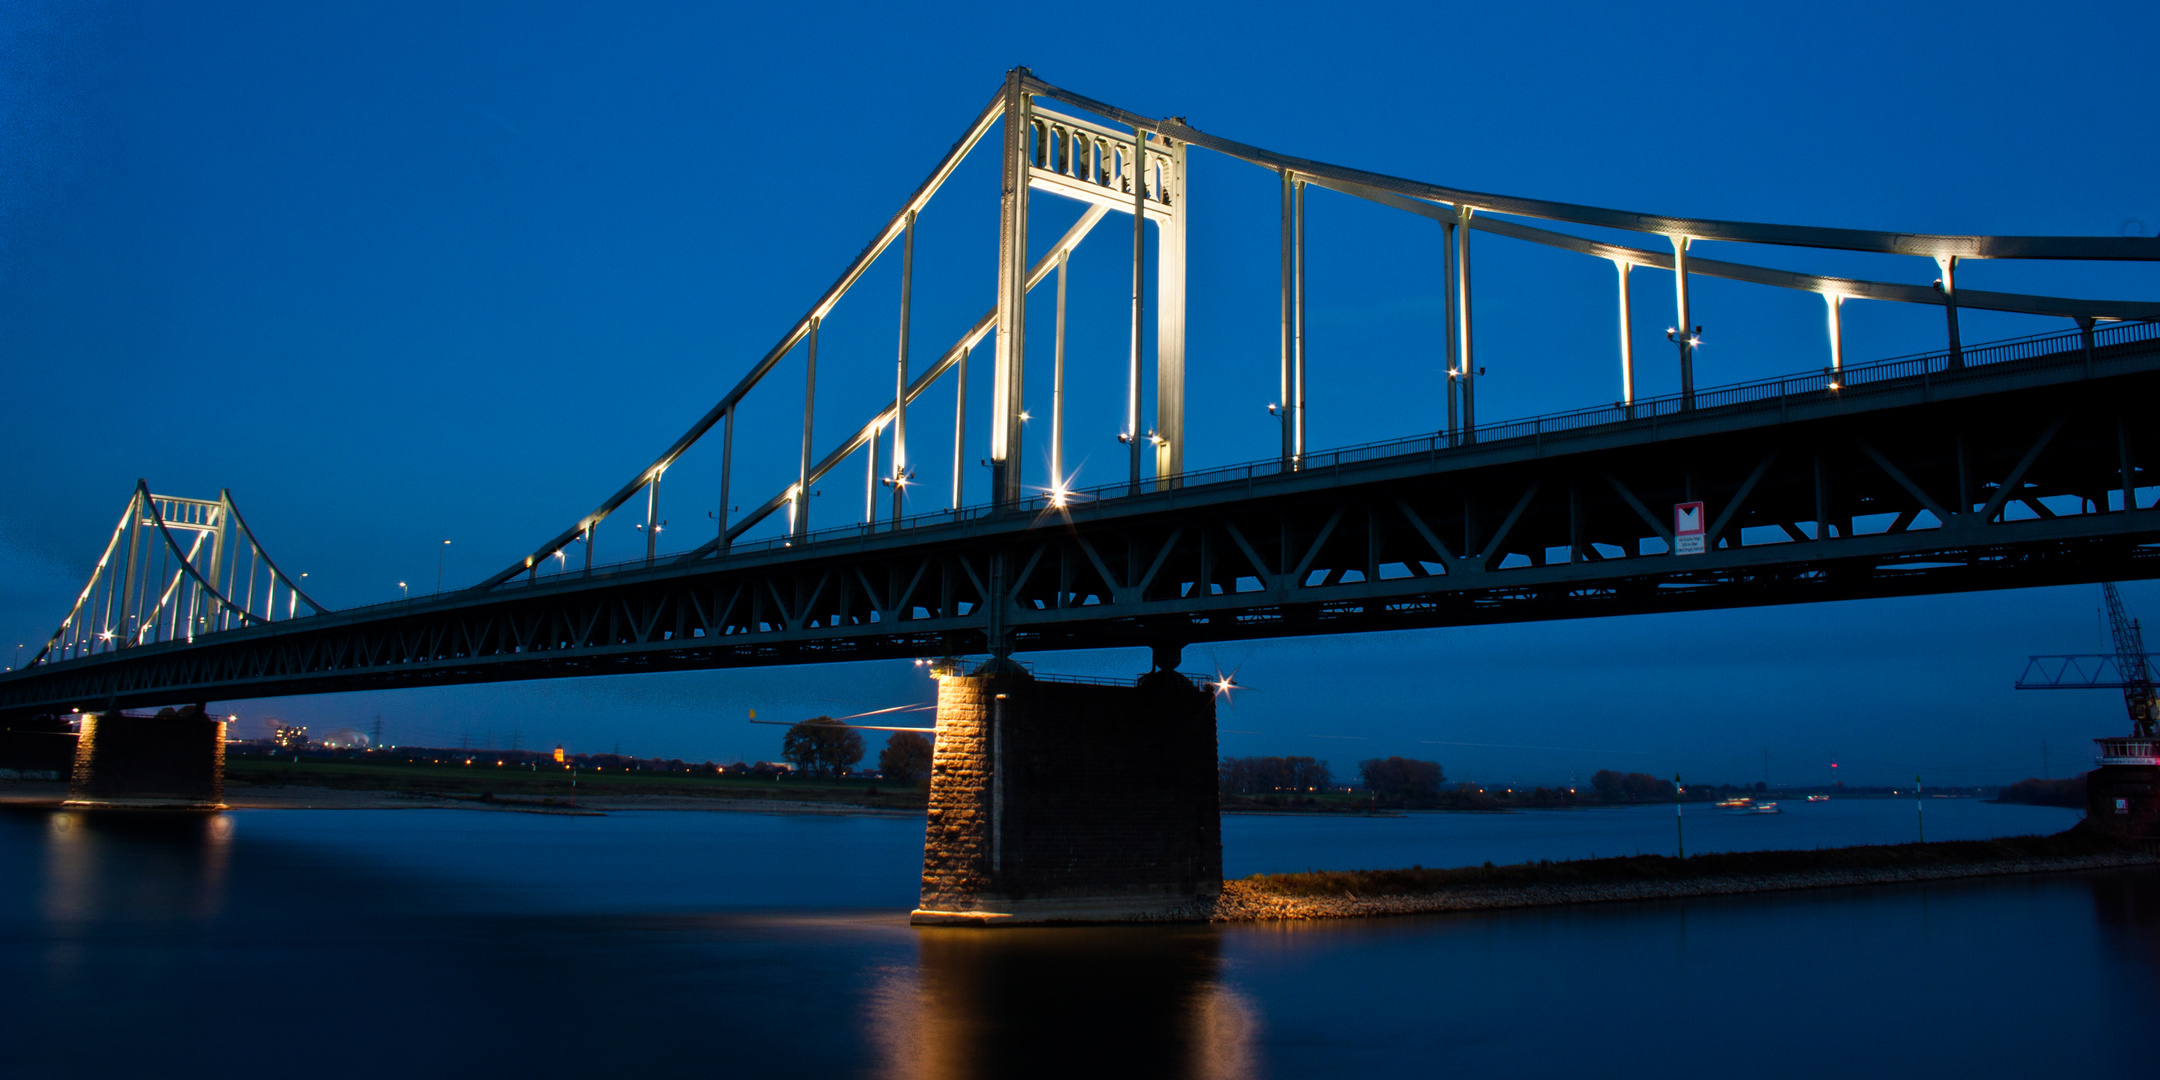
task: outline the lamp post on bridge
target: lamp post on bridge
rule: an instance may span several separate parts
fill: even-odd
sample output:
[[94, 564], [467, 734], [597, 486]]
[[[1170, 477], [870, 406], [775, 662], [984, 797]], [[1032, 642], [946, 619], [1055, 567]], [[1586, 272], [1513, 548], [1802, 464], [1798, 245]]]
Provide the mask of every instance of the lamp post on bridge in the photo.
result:
[[438, 582], [436, 592], [439, 596], [441, 591], [443, 575], [444, 562], [446, 555], [446, 548], [453, 542], [446, 538], [439, 549], [438, 568]]

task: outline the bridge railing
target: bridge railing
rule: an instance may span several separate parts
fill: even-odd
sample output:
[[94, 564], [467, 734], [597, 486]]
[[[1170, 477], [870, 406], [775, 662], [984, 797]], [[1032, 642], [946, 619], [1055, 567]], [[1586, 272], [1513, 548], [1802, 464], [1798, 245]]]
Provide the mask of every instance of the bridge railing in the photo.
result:
[[[2079, 330], [2010, 339], [1966, 348], [1954, 357], [1947, 349], [1846, 366], [1836, 372], [1825, 369], [1737, 383], [1695, 391], [1691, 410], [1684, 395], [1676, 393], [1635, 401], [1552, 413], [1480, 427], [1468, 438], [1441, 433], [1360, 444], [1307, 455], [1300, 471], [1319, 471], [1350, 463], [1421, 453], [1434, 453], [1614, 425], [1651, 421], [1746, 406], [1764, 406], [1832, 394], [1853, 395], [1914, 379], [1938, 380], [2014, 362], [2028, 368], [2078, 367], [2131, 347], [2160, 343], [2160, 322], [2122, 322], [2094, 329], [2090, 359]], [[1158, 490], [1168, 483], [1180, 487], [1246, 481], [1282, 473], [1280, 458], [1269, 459], [1191, 471], [1142, 483], [1143, 490]], [[1073, 490], [1064, 496], [1067, 503], [1115, 498], [1131, 491], [1127, 482]], [[1028, 506], [1042, 510], [1052, 499], [1043, 495]]]
[[[2160, 343], [2160, 322], [2120, 322], [2094, 328], [2089, 354], [2081, 330], [2031, 336], [1971, 346], [1955, 354], [1943, 349], [1847, 366], [1836, 372], [1823, 369], [1696, 390], [1691, 410], [1684, 395], [1677, 393], [1602, 406], [1556, 412], [1480, 427], [1471, 439], [1440, 433], [1353, 445], [1307, 455], [1297, 471], [1318, 472], [1353, 463], [1418, 454], [1430, 455], [1609, 426], [1653, 422], [1714, 411], [1767, 407], [1834, 394], [1849, 396], [1899, 387], [1994, 373], [2009, 363], [2030, 371], [2079, 367]], [[830, 527], [799, 536], [735, 542], [725, 554], [745, 554], [986, 519], [1001, 512], [985, 503], [954, 510], [929, 511], [883, 522]], [[1285, 473], [1279, 457], [1152, 477], [1139, 485], [1140, 493], [1224, 484], [1250, 483]], [[1022, 501], [1013, 512], [1044, 514], [1087, 503], [1125, 497], [1135, 490], [1127, 481], [1057, 492], [1043, 492]], [[681, 561], [687, 552], [595, 565], [591, 574], [618, 573]], [[581, 568], [537, 575], [538, 583], [585, 574]], [[522, 577], [503, 586], [526, 584]]]

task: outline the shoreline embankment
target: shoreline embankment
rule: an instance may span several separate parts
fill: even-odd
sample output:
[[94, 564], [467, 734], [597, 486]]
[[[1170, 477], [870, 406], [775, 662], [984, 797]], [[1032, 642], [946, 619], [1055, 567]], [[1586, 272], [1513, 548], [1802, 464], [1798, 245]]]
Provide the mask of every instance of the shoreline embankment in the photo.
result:
[[1210, 922], [1289, 921], [1558, 906], [1921, 882], [2160, 865], [2160, 855], [2121, 848], [2078, 827], [2057, 835], [1807, 850], [1718, 853], [1690, 857], [1644, 856], [1433, 870], [1421, 869], [1259, 875], [1225, 882], [1222, 895], [1194, 913]]

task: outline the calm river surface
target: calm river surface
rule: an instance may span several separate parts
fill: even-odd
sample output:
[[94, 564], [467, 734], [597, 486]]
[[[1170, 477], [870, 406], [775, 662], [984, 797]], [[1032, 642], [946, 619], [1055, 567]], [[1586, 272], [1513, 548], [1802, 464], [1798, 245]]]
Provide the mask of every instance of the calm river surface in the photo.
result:
[[[2160, 873], [2137, 871], [1322, 924], [973, 932], [911, 929], [921, 818], [645, 812], [589, 818], [413, 809], [409, 811], [241, 811], [209, 819], [0, 812], [0, 1077], [800, 1076], [1666, 1076], [1706, 1071], [1757, 1078], [1845, 1076], [2153, 1075], [2143, 1036], [2160, 1004]], [[1227, 872], [1499, 862], [1672, 850], [1674, 821], [1670, 809], [1360, 818], [1234, 816], [1224, 822]], [[1746, 819], [1690, 808], [1691, 852], [1909, 840], [1912, 802], [1847, 800]], [[1930, 839], [2058, 831], [2073, 812], [1934, 799], [1926, 807]]]

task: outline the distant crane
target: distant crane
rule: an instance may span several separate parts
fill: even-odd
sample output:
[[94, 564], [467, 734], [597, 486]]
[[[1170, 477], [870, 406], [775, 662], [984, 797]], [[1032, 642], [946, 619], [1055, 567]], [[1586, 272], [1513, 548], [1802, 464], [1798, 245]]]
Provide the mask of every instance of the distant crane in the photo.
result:
[[2149, 737], [2155, 734], [2155, 693], [2149, 656], [2145, 651], [2140, 624], [2129, 616], [2115, 582], [2103, 582], [2103, 591], [2107, 607], [2126, 707], [2132, 723], [2132, 734]]
[[2115, 652], [2104, 655], [2029, 656], [2027, 668], [2016, 684], [2017, 689], [2121, 689], [2134, 736], [2149, 738], [2156, 736], [2155, 718], [2160, 715], [2160, 701], [2156, 701], [2154, 655], [2145, 651], [2140, 623], [2129, 616], [2116, 583], [2104, 582], [2102, 586]]

